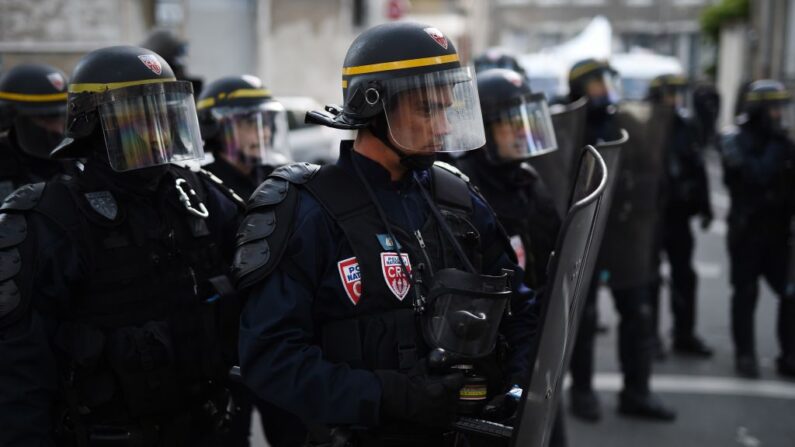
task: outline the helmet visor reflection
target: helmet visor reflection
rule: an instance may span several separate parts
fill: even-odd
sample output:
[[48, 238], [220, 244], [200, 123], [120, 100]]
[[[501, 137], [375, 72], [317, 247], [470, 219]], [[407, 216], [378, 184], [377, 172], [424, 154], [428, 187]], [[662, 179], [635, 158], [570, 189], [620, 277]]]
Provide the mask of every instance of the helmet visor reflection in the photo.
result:
[[189, 82], [171, 82], [124, 88], [106, 93], [98, 108], [110, 164], [115, 171], [125, 171], [176, 162], [199, 160], [203, 157], [203, 151], [193, 95]]

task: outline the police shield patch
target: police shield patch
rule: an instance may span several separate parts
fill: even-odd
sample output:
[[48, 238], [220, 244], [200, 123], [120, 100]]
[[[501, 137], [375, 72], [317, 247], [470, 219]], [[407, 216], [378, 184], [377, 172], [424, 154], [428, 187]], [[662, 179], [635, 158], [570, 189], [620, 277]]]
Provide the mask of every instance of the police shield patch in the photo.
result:
[[[403, 273], [400, 259], [396, 252], [385, 252], [381, 254], [381, 262], [383, 274], [388, 287], [397, 298], [402, 301], [408, 293], [411, 285], [407, 275]], [[409, 273], [411, 273], [411, 266], [408, 254], [402, 252], [401, 256]]]
[[102, 216], [110, 220], [114, 220], [118, 214], [118, 207], [115, 199], [109, 191], [101, 191], [97, 192], [93, 192], [85, 193], [84, 195], [92, 209]]
[[348, 297], [354, 305], [358, 304], [362, 294], [361, 272], [356, 257], [352, 257], [338, 262], [338, 268], [343, 287]]
[[162, 72], [162, 67], [159, 61], [156, 56], [149, 54], [145, 55], [139, 55], [138, 57], [141, 62], [148, 68], [157, 75], [160, 75]]

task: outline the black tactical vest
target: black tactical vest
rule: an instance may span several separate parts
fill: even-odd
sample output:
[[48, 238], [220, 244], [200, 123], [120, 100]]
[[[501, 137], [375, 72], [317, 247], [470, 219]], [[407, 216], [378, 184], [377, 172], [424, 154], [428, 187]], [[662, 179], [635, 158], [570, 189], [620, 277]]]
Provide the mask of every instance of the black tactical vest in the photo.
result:
[[62, 407], [58, 409], [58, 429], [66, 439], [95, 436], [96, 427], [126, 428], [149, 440], [160, 438], [159, 429], [180, 419], [190, 419], [203, 429], [212, 428], [212, 415], [223, 411], [226, 400], [224, 383], [230, 366], [234, 364], [239, 308], [226, 275], [227, 266], [218, 244], [218, 235], [211, 234], [204, 219], [188, 212], [175, 184], [177, 177], [188, 181], [180, 187], [194, 206], [204, 201], [206, 190], [195, 173], [178, 169], [178, 177], [168, 174], [155, 195], [149, 200], [87, 189], [75, 178], [62, 176], [48, 183], [38, 205], [32, 210], [50, 219], [74, 238], [90, 272], [83, 283], [74, 286], [69, 309], [60, 316], [55, 344], [61, 378]]
[[[417, 358], [427, 352], [419, 327], [415, 310], [418, 290], [431, 283], [433, 272], [450, 267], [463, 269], [463, 264], [431, 213], [418, 232], [412, 233], [389, 223], [401, 247], [400, 252], [408, 254], [409, 268], [421, 285], [413, 286], [399, 272], [400, 263], [397, 257], [397, 250], [388, 248], [383, 239], [387, 230], [360, 179], [336, 164], [324, 167], [304, 186], [325, 208], [342, 230], [355, 255], [355, 260], [350, 260], [358, 265], [362, 289], [357, 304], [338, 320], [325, 323], [320, 329], [322, 346], [326, 357], [331, 361], [348, 363], [352, 368], [381, 369], [407, 369], [413, 366]], [[473, 207], [468, 184], [454, 173], [436, 166], [432, 171], [431, 194], [457, 240], [476, 269], [481, 268], [480, 235], [472, 222]], [[347, 265], [339, 265], [343, 270]]]

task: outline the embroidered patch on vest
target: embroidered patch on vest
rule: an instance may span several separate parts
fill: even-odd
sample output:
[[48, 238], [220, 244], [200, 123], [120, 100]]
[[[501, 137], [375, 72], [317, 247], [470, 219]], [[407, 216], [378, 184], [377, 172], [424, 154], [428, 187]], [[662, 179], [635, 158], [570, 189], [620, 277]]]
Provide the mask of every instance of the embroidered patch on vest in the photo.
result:
[[[381, 262], [383, 274], [388, 287], [393, 294], [401, 301], [405, 298], [411, 286], [408, 276], [402, 270], [401, 262], [396, 252], [385, 252], [381, 254]], [[402, 252], [401, 256], [409, 273], [411, 273], [411, 266], [408, 254]]]
[[109, 191], [100, 191], [98, 192], [93, 192], [85, 193], [84, 195], [93, 210], [102, 216], [109, 220], [113, 220], [117, 217], [118, 211], [118, 207], [115, 199]]
[[397, 249], [401, 249], [402, 248], [399, 242], [395, 240], [387, 234], [377, 234], [376, 236], [382, 248], [386, 251], [392, 251], [396, 250], [395, 246], [397, 242]]
[[338, 269], [343, 287], [348, 297], [354, 305], [358, 304], [362, 294], [361, 272], [358, 261], [355, 257], [351, 257], [338, 262]]

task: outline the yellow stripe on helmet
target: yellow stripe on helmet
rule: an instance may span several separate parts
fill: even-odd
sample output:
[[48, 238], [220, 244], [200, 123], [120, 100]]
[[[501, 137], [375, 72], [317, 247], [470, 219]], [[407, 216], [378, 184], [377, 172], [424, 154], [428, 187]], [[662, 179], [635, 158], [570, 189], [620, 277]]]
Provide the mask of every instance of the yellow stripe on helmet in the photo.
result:
[[256, 98], [271, 97], [271, 92], [266, 89], [239, 89], [234, 91], [233, 91], [227, 95], [227, 99], [240, 98]]
[[603, 62], [595, 61], [580, 66], [572, 70], [569, 74], [569, 79], [574, 80], [592, 71], [602, 68], [608, 68], [608, 65]]
[[95, 93], [101, 93], [106, 91], [141, 85], [171, 82], [175, 82], [177, 78], [171, 77], [172, 78], [150, 79], [132, 81], [109, 83], [80, 83], [70, 84], [68, 89], [69, 93], [82, 93], [86, 92]]
[[342, 72], [343, 76], [347, 76], [374, 73], [388, 71], [413, 68], [437, 65], [445, 64], [459, 61], [458, 53], [449, 55], [437, 56], [396, 61], [357, 66], [349, 67], [343, 67]]
[[771, 91], [767, 92], [751, 92], [747, 93], [746, 98], [747, 101], [777, 100], [787, 100], [791, 99], [791, 94], [787, 91]]
[[67, 92], [60, 93], [42, 94], [30, 94], [7, 92], [0, 91], [0, 100], [4, 100], [24, 102], [46, 102], [67, 101]]

